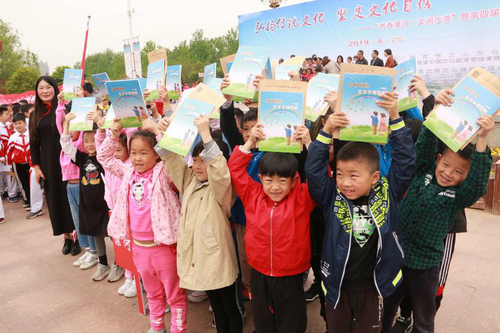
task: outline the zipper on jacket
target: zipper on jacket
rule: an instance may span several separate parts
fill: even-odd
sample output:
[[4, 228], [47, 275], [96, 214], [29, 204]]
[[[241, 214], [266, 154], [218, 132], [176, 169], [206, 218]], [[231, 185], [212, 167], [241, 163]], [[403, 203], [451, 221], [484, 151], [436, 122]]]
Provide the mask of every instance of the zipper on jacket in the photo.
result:
[[379, 264], [381, 260], [381, 256], [379, 256], [379, 254], [382, 250], [382, 236], [378, 225], [371, 211], [370, 206], [369, 204], [368, 207], [369, 211], [370, 209], [370, 215], [372, 218], [372, 219], [376, 226], [379, 237], [377, 252], [377, 256], [378, 258], [374, 268], [373, 274], [374, 278], [374, 283], [376, 287], [378, 293], [381, 298], [382, 296], [379, 287], [377, 283], [376, 274], [376, 268], [378, 264]]
[[[351, 221], [351, 229], [349, 233], [349, 243], [347, 257], [344, 266], [339, 286], [338, 291], [338, 297], [334, 307], [335, 310], [337, 306], [340, 299], [341, 293], [341, 288], [344, 276], [345, 276], [346, 268], [349, 259], [351, 246], [352, 244], [352, 216], [351, 211], [349, 206], [349, 209], [348, 209]], [[343, 195], [340, 192], [340, 195], [344, 201], [348, 204]]]
[[404, 252], [399, 242], [399, 239], [396, 232], [394, 230], [392, 233], [395, 240], [396, 244], [400, 251], [403, 259], [405, 258]]
[[270, 254], [271, 272], [270, 276], [273, 276], [273, 243], [272, 230], [273, 218], [273, 214], [274, 210], [277, 205], [277, 203], [274, 203], [274, 205], [271, 210], [270, 217]]

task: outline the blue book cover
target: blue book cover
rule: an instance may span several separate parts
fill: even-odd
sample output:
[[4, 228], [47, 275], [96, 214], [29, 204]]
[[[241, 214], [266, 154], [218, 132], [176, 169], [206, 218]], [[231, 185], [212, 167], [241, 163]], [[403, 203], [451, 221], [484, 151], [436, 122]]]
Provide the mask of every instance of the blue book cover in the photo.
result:
[[160, 142], [159, 145], [164, 148], [180, 155], [185, 156], [189, 153], [198, 134], [197, 128], [194, 124], [194, 119], [201, 114], [209, 115], [214, 107], [214, 105], [187, 97], [186, 97], [178, 107], [173, 117], [172, 121]]
[[149, 95], [146, 100], [149, 101], [158, 99], [159, 95], [160, 87], [165, 85], [165, 60], [160, 60], [148, 65], [147, 72], [147, 83], [146, 88], [149, 92]]
[[455, 96], [452, 96], [453, 102], [451, 106], [438, 105], [427, 118], [423, 124], [451, 149], [455, 152], [461, 149], [470, 141], [480, 128], [476, 122], [478, 118], [484, 115], [495, 115], [500, 108], [500, 98], [470, 76], [466, 76], [454, 89]]
[[147, 86], [147, 79], [142, 77], [140, 77], [136, 79], [139, 80], [140, 88], [141, 88], [141, 92], [143, 95], [145, 91]]
[[231, 69], [233, 62], [228, 62], [227, 64], [227, 68], [228, 74]]
[[337, 74], [329, 74], [319, 73], [311, 79], [308, 84], [307, 92], [306, 107], [306, 118], [312, 122], [316, 121], [317, 118], [325, 114], [329, 106], [327, 102], [324, 99], [325, 95], [332, 90], [338, 92], [339, 81], [341, 76]]
[[92, 130], [93, 126], [93, 122], [87, 119], [87, 115], [95, 110], [95, 97], [86, 97], [84, 98], [74, 98], [72, 101], [71, 112], [75, 114], [76, 118], [71, 121], [69, 129], [71, 131], [88, 131]]
[[298, 66], [292, 64], [289, 64], [285, 65], [281, 65], [276, 68], [275, 77], [276, 80], [291, 80], [290, 73], [291, 72], [298, 72], [299, 68]]
[[105, 82], [109, 81], [109, 77], [108, 77], [107, 73], [98, 73], [100, 74], [96, 74], [92, 75], [93, 78], [97, 85], [99, 92], [102, 96], [108, 95], [108, 93]]
[[345, 127], [340, 130], [340, 140], [349, 141], [356, 141], [383, 144], [387, 143], [389, 122], [389, 115], [386, 110], [376, 104], [377, 101], [382, 100], [381, 95], [392, 91], [393, 76], [388, 75], [360, 74], [345, 73], [343, 77], [341, 103], [341, 109], [346, 115], [350, 122], [349, 126]]
[[148, 118], [148, 114], [141, 90], [139, 80], [135, 79], [130, 80], [110, 81], [106, 83], [113, 109], [117, 118], [120, 118], [120, 122], [124, 128], [131, 128], [140, 127], [143, 120]]
[[216, 77], [216, 63], [212, 63], [212, 64], [205, 66], [204, 71], [204, 76], [203, 83], [207, 85], [210, 83], [210, 80]]
[[83, 73], [82, 69], [64, 69], [63, 89], [64, 95], [64, 100], [69, 101], [76, 97], [77, 88], [81, 85]]
[[171, 99], [178, 99], [182, 92], [181, 76], [182, 70], [182, 65], [175, 65], [171, 66], [167, 66], [166, 83], [166, 87], [168, 91], [169, 97]]
[[410, 90], [411, 81], [415, 75], [418, 75], [416, 58], [412, 58], [394, 67], [397, 71], [395, 79], [395, 87], [394, 92], [398, 94], [398, 108], [400, 112], [413, 108], [418, 106], [418, 96], [416, 91], [412, 92]]

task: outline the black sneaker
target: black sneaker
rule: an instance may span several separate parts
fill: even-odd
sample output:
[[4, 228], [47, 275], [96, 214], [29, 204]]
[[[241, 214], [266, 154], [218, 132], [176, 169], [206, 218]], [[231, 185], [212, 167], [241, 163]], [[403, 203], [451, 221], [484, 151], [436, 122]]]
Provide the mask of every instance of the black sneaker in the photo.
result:
[[43, 210], [38, 210], [40, 211], [34, 212], [29, 213], [26, 217], [28, 219], [32, 219], [37, 217], [43, 215]]
[[17, 203], [19, 200], [19, 198], [15, 197], [8, 197], [8, 201], [12, 203]]
[[305, 299], [307, 302], [311, 302], [315, 300], [315, 299], [319, 297], [320, 288], [318, 283], [313, 283], [307, 291], [305, 291]]
[[79, 241], [77, 240], [73, 242], [71, 249], [71, 255], [74, 256], [78, 255], [81, 251], [81, 246], [80, 248]]
[[413, 326], [413, 322], [411, 317], [409, 318], [405, 318], [401, 316], [396, 319], [395, 325], [394, 325], [390, 333], [408, 333], [412, 331]]
[[72, 252], [71, 251], [73, 244], [73, 240], [71, 239], [66, 239], [65, 238], [64, 243], [62, 250], [62, 252], [65, 256], [66, 255]]
[[1, 195], [2, 199], [7, 199], [8, 198], [8, 194], [9, 193], [5, 192]]

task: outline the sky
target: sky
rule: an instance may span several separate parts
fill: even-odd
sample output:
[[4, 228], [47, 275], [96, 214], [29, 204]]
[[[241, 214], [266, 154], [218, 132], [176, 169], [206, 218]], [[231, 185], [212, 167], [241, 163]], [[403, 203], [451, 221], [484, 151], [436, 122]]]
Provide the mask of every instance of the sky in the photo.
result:
[[[86, 0], [82, 1], [70, 0], [2, 0], [0, 19], [11, 24], [19, 33], [22, 47], [36, 53], [41, 61], [48, 62], [50, 73], [59, 65], [73, 66], [76, 62], [81, 61], [86, 30], [87, 16], [91, 16], [87, 55], [99, 52], [109, 48], [115, 51], [123, 51], [123, 39], [129, 38], [129, 30], [126, 0]], [[207, 38], [224, 35], [229, 29], [238, 25], [238, 15], [270, 9], [267, 5], [258, 0], [131, 0], [133, 11], [133, 33], [142, 43], [151, 40], [164, 47], [171, 48], [184, 40], [189, 40], [196, 29], [203, 29]], [[304, 0], [288, 0], [283, 5], [289, 5], [304, 2]]]

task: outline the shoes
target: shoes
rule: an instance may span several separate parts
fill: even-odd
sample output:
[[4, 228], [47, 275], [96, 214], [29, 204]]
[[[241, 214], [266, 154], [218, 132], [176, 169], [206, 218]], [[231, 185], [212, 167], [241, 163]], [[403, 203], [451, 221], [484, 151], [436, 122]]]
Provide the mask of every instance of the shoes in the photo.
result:
[[8, 197], [8, 201], [12, 203], [17, 203], [19, 200], [19, 198], [15, 197]]
[[132, 298], [137, 296], [137, 291], [136, 287], [135, 280], [132, 280], [132, 284], [129, 287], [124, 293], [124, 296], [128, 298]]
[[4, 192], [1, 196], [2, 199], [7, 199], [8, 197], [8, 193], [6, 192]]
[[6, 223], [5, 222], [5, 218], [0, 218], [0, 224]]
[[81, 248], [78, 240], [77, 240], [73, 242], [71, 249], [71, 255], [74, 256], [75, 256], [81, 253]]
[[111, 269], [107, 279], [108, 282], [116, 282], [120, 280], [124, 275], [125, 274], [125, 270], [115, 264], [113, 264], [112, 266], [111, 264]]
[[38, 210], [40, 211], [34, 212], [29, 213], [26, 217], [28, 219], [33, 219], [39, 216], [43, 215], [43, 210]]
[[31, 207], [28, 203], [28, 206], [24, 207], [26, 211], [31, 211]]
[[399, 316], [396, 320], [395, 324], [392, 328], [391, 333], [407, 333], [412, 331], [413, 326], [413, 322], [411, 317], [409, 318], [405, 318], [401, 316]]
[[85, 261], [90, 254], [91, 253], [87, 251], [75, 261], [73, 262], [73, 266], [76, 267], [80, 267]]
[[305, 299], [307, 302], [311, 302], [317, 298], [319, 297], [319, 292], [320, 292], [318, 283], [313, 283], [307, 291], [305, 291]]
[[107, 277], [109, 274], [111, 269], [109, 265], [105, 265], [99, 264], [98, 265], [96, 272], [93, 274], [92, 279], [95, 281], [100, 281]]
[[129, 279], [127, 277], [124, 283], [118, 290], [118, 294], [122, 295], [126, 292], [127, 288], [128, 290], [133, 283], [135, 287], [134, 281], [133, 279]]
[[194, 291], [189, 295], [188, 296], [188, 300], [193, 303], [198, 303], [203, 301], [207, 299], [208, 297], [204, 291]]
[[163, 329], [159, 330], [154, 330], [151, 328], [146, 332], [149, 333], [166, 333], [166, 328], [164, 327]]
[[73, 240], [71, 239], [66, 239], [65, 238], [64, 243], [62, 250], [63, 255], [67, 255], [67, 254], [71, 253], [71, 250], [73, 246]]
[[31, 206], [30, 205], [27, 201], [23, 201], [23, 208], [27, 208]]
[[84, 262], [80, 265], [80, 269], [82, 270], [86, 270], [91, 268], [97, 264], [98, 262], [98, 258], [97, 254], [89, 253], [87, 257]]

